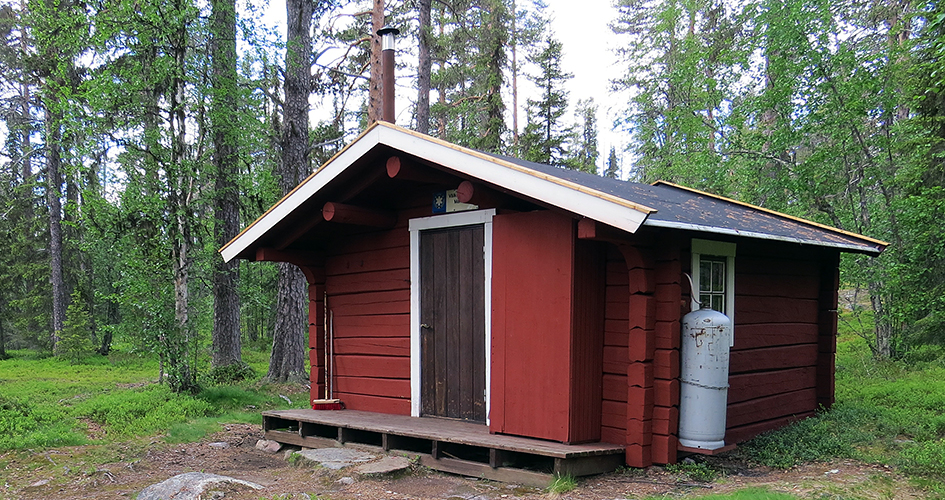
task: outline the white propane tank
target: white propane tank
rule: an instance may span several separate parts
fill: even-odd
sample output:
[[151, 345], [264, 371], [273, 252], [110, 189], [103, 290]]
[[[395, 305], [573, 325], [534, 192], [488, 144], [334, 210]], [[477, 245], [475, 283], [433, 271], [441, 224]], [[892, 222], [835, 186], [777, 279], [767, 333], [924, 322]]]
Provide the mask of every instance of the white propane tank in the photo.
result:
[[729, 355], [733, 332], [731, 320], [721, 313], [704, 306], [699, 310], [690, 312], [683, 317], [682, 326], [679, 444], [686, 447], [713, 450], [723, 447], [726, 425]]

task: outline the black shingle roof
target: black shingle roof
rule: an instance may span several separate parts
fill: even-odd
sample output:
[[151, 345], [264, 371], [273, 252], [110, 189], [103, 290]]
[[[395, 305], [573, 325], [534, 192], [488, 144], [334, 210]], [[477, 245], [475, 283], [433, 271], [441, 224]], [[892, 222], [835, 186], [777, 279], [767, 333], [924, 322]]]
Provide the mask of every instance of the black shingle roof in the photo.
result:
[[505, 161], [621, 198], [628, 201], [655, 209], [644, 222], [645, 226], [670, 227], [721, 234], [728, 234], [842, 248], [849, 251], [878, 254], [886, 247], [885, 243], [844, 231], [722, 197], [662, 182], [653, 185], [617, 180], [586, 173], [499, 155], [492, 155]]

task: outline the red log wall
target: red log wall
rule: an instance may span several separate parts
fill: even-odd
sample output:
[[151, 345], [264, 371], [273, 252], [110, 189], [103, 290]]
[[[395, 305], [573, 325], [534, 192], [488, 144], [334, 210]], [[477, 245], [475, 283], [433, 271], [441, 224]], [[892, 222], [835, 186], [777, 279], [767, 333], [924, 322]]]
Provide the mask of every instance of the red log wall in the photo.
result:
[[[332, 239], [327, 251], [324, 288], [316, 290], [318, 305], [322, 299], [323, 289], [328, 291], [328, 303], [334, 335], [334, 366], [329, 370], [332, 374], [333, 396], [342, 400], [349, 409], [405, 415], [410, 415], [410, 332], [409, 231], [406, 223], [410, 218], [429, 215], [429, 206], [399, 211], [397, 226], [388, 230], [374, 230]], [[310, 307], [310, 340], [312, 375], [313, 380], [322, 378], [324, 359], [322, 347], [323, 331], [319, 325], [324, 321], [321, 307], [316, 307], [314, 313]], [[323, 397], [313, 383], [312, 398]]]
[[735, 260], [735, 343], [731, 352], [726, 442], [742, 442], [762, 432], [779, 427], [790, 421], [812, 415], [820, 403], [828, 407], [833, 401], [833, 364], [836, 345], [837, 255], [759, 242], [739, 243]]

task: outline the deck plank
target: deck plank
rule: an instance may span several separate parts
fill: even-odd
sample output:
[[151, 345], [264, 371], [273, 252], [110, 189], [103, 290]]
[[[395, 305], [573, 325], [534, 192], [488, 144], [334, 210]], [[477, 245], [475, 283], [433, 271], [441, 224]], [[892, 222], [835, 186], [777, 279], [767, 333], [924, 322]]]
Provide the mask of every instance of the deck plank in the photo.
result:
[[291, 410], [265, 411], [262, 416], [382, 433], [394, 434], [402, 436], [526, 453], [565, 459], [589, 456], [624, 454], [624, 447], [616, 444], [598, 443], [572, 445], [535, 439], [506, 435], [490, 434], [487, 426], [473, 423], [435, 418], [421, 418], [351, 410], [331, 411], [318, 411], [305, 409]]

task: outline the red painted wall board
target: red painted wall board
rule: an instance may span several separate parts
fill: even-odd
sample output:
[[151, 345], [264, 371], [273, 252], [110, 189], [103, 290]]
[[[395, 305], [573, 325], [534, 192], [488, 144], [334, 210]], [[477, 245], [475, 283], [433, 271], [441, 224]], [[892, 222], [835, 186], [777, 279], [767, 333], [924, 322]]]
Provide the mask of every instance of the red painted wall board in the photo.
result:
[[679, 351], [670, 349], [656, 349], [654, 357], [654, 377], [658, 379], [677, 379], [680, 375], [680, 360]]
[[410, 321], [409, 314], [393, 314], [391, 315], [334, 316], [332, 321], [335, 338], [358, 337], [390, 337], [399, 336], [409, 338], [409, 329]]
[[679, 349], [681, 346], [681, 331], [680, 322], [678, 321], [657, 321], [655, 329], [656, 349]]
[[736, 271], [740, 279], [737, 283], [736, 288], [738, 294], [749, 296], [812, 299], [818, 297], [819, 281], [817, 275], [795, 275], [761, 274], [745, 274], [741, 272], [741, 260], [736, 257]]
[[733, 351], [730, 356], [730, 374], [774, 370], [816, 365], [818, 357], [818, 344], [803, 344], [801, 345], [783, 346], [760, 349]]
[[741, 322], [741, 318], [737, 317], [735, 328], [735, 344], [732, 350], [740, 350], [787, 345], [792, 345], [818, 342], [818, 326], [814, 323], [777, 323], [755, 324], [745, 324]]
[[369, 337], [365, 338], [335, 338], [333, 351], [335, 355], [356, 354], [405, 357], [410, 357], [410, 339], [405, 337], [395, 337], [391, 338], [377, 337]]
[[359, 273], [397, 269], [409, 269], [409, 246], [405, 246], [352, 253], [347, 253], [326, 258], [326, 272], [328, 276], [334, 276], [342, 274]]
[[[678, 304], [681, 297], [681, 286], [677, 283], [668, 283], [666, 284], [657, 284], [654, 296], [658, 302], [668, 302]], [[674, 319], [668, 319], [658, 318], [658, 320], [666, 320], [671, 321]]]
[[337, 393], [350, 393], [355, 394], [406, 399], [410, 399], [410, 381], [406, 379], [393, 379], [358, 377], [335, 377], [333, 381], [333, 391]]
[[605, 316], [610, 319], [617, 320], [627, 321], [630, 315], [628, 304], [628, 301], [621, 302], [613, 301], [607, 301], [605, 305]]
[[647, 388], [653, 386], [654, 378], [654, 365], [650, 362], [632, 362], [627, 365], [627, 377], [623, 380], [626, 385]]
[[652, 419], [653, 412], [654, 392], [654, 387], [645, 388], [630, 386], [628, 392], [626, 410], [628, 419], [643, 420], [648, 420]]
[[653, 420], [654, 425], [653, 430], [654, 434], [669, 435], [675, 435], [678, 433], [679, 421], [679, 409], [676, 407], [669, 407], [658, 406], [654, 407]]
[[651, 466], [653, 463], [651, 456], [652, 453], [651, 446], [645, 446], [637, 444], [628, 444], [625, 452], [627, 465], [632, 467], [643, 468]]
[[399, 415], [410, 415], [410, 399], [405, 399], [389, 398], [357, 394], [338, 392], [334, 393], [335, 398], [341, 399], [347, 409]]
[[602, 399], [607, 400], [621, 402], [625, 402], [627, 396], [626, 392], [627, 382], [627, 377], [614, 374], [609, 374], [605, 373], [602, 377]]
[[409, 379], [410, 375], [409, 357], [370, 356], [358, 355], [337, 355], [334, 359], [335, 366], [334, 371], [334, 376], [352, 376]]
[[332, 295], [336, 295], [377, 291], [400, 290], [409, 290], [409, 268], [376, 271], [361, 273], [334, 275], [326, 277], [326, 286]]
[[682, 275], [682, 266], [680, 260], [658, 261], [655, 271], [655, 280], [657, 284], [679, 284], [686, 279], [681, 277]]
[[785, 417], [753, 423], [749, 425], [726, 429], [726, 443], [740, 443], [748, 440], [764, 432], [783, 427], [793, 422], [812, 416], [816, 413], [811, 411]]
[[578, 240], [574, 242], [574, 270], [572, 300], [573, 307], [571, 335], [571, 348], [572, 356], [570, 428], [568, 442], [572, 443], [600, 441], [602, 384], [602, 375], [601, 371], [603, 350], [605, 285], [605, 248], [598, 242]]
[[601, 442], [620, 445], [624, 445], [626, 441], [626, 437], [625, 436], [626, 432], [623, 428], [619, 428], [604, 426], [601, 427]]
[[[347, 235], [342, 239], [333, 240], [335, 244], [328, 249], [328, 254], [333, 257], [362, 252], [373, 251], [383, 249], [403, 247], [409, 247], [409, 234], [407, 222], [399, 223], [393, 229], [371, 230], [361, 233]], [[408, 216], [398, 218], [403, 221], [408, 221]]]
[[549, 212], [528, 212], [496, 215], [493, 220], [493, 352], [499, 354], [493, 358], [491, 430], [498, 432], [565, 442], [569, 440], [571, 352], [571, 330], [574, 226], [571, 219]]
[[754, 323], [784, 323], [793, 322], [816, 323], [818, 318], [818, 301], [814, 299], [794, 299], [775, 297], [766, 297], [744, 296], [738, 293], [736, 284], [736, 308], [735, 317], [738, 322], [747, 324]]
[[630, 294], [652, 293], [655, 286], [654, 271], [649, 268], [633, 268], [628, 271], [628, 290]]
[[[629, 338], [629, 325], [627, 321], [609, 320], [609, 319], [605, 321], [605, 331], [604, 342], [605, 346], [620, 347], [626, 348], [628, 346]], [[620, 356], [625, 359], [628, 357], [624, 354]]]
[[385, 291], [340, 295], [328, 295], [328, 307], [334, 318], [342, 316], [358, 316], [400, 314], [410, 314], [410, 290], [397, 290], [395, 291]]
[[680, 381], [677, 379], [670, 380], [656, 379], [654, 382], [654, 406], [669, 407], [678, 405], [680, 400]]
[[675, 464], [677, 460], [678, 439], [674, 436], [653, 435], [652, 460], [654, 464]]
[[761, 251], [769, 255], [747, 255], [742, 246], [737, 256], [736, 273], [748, 275], [806, 276], [816, 276], [820, 270], [817, 262], [813, 260], [799, 260], [784, 258], [772, 257], [769, 252]]
[[813, 366], [774, 371], [733, 375], [729, 377], [728, 401], [730, 405], [735, 403], [786, 392], [790, 392], [815, 387], [817, 383], [817, 369]]
[[812, 388], [750, 400], [741, 403], [729, 404], [726, 423], [727, 427], [736, 427], [766, 420], [813, 411], [817, 409], [816, 390]]
[[648, 330], [654, 330], [656, 321], [656, 301], [651, 295], [631, 294], [629, 302], [629, 318], [631, 328], [642, 328]]
[[632, 328], [629, 334], [628, 341], [628, 356], [630, 361], [648, 361], [652, 360], [655, 354], [655, 345], [656, 343], [654, 330], [646, 330], [638, 328]]

